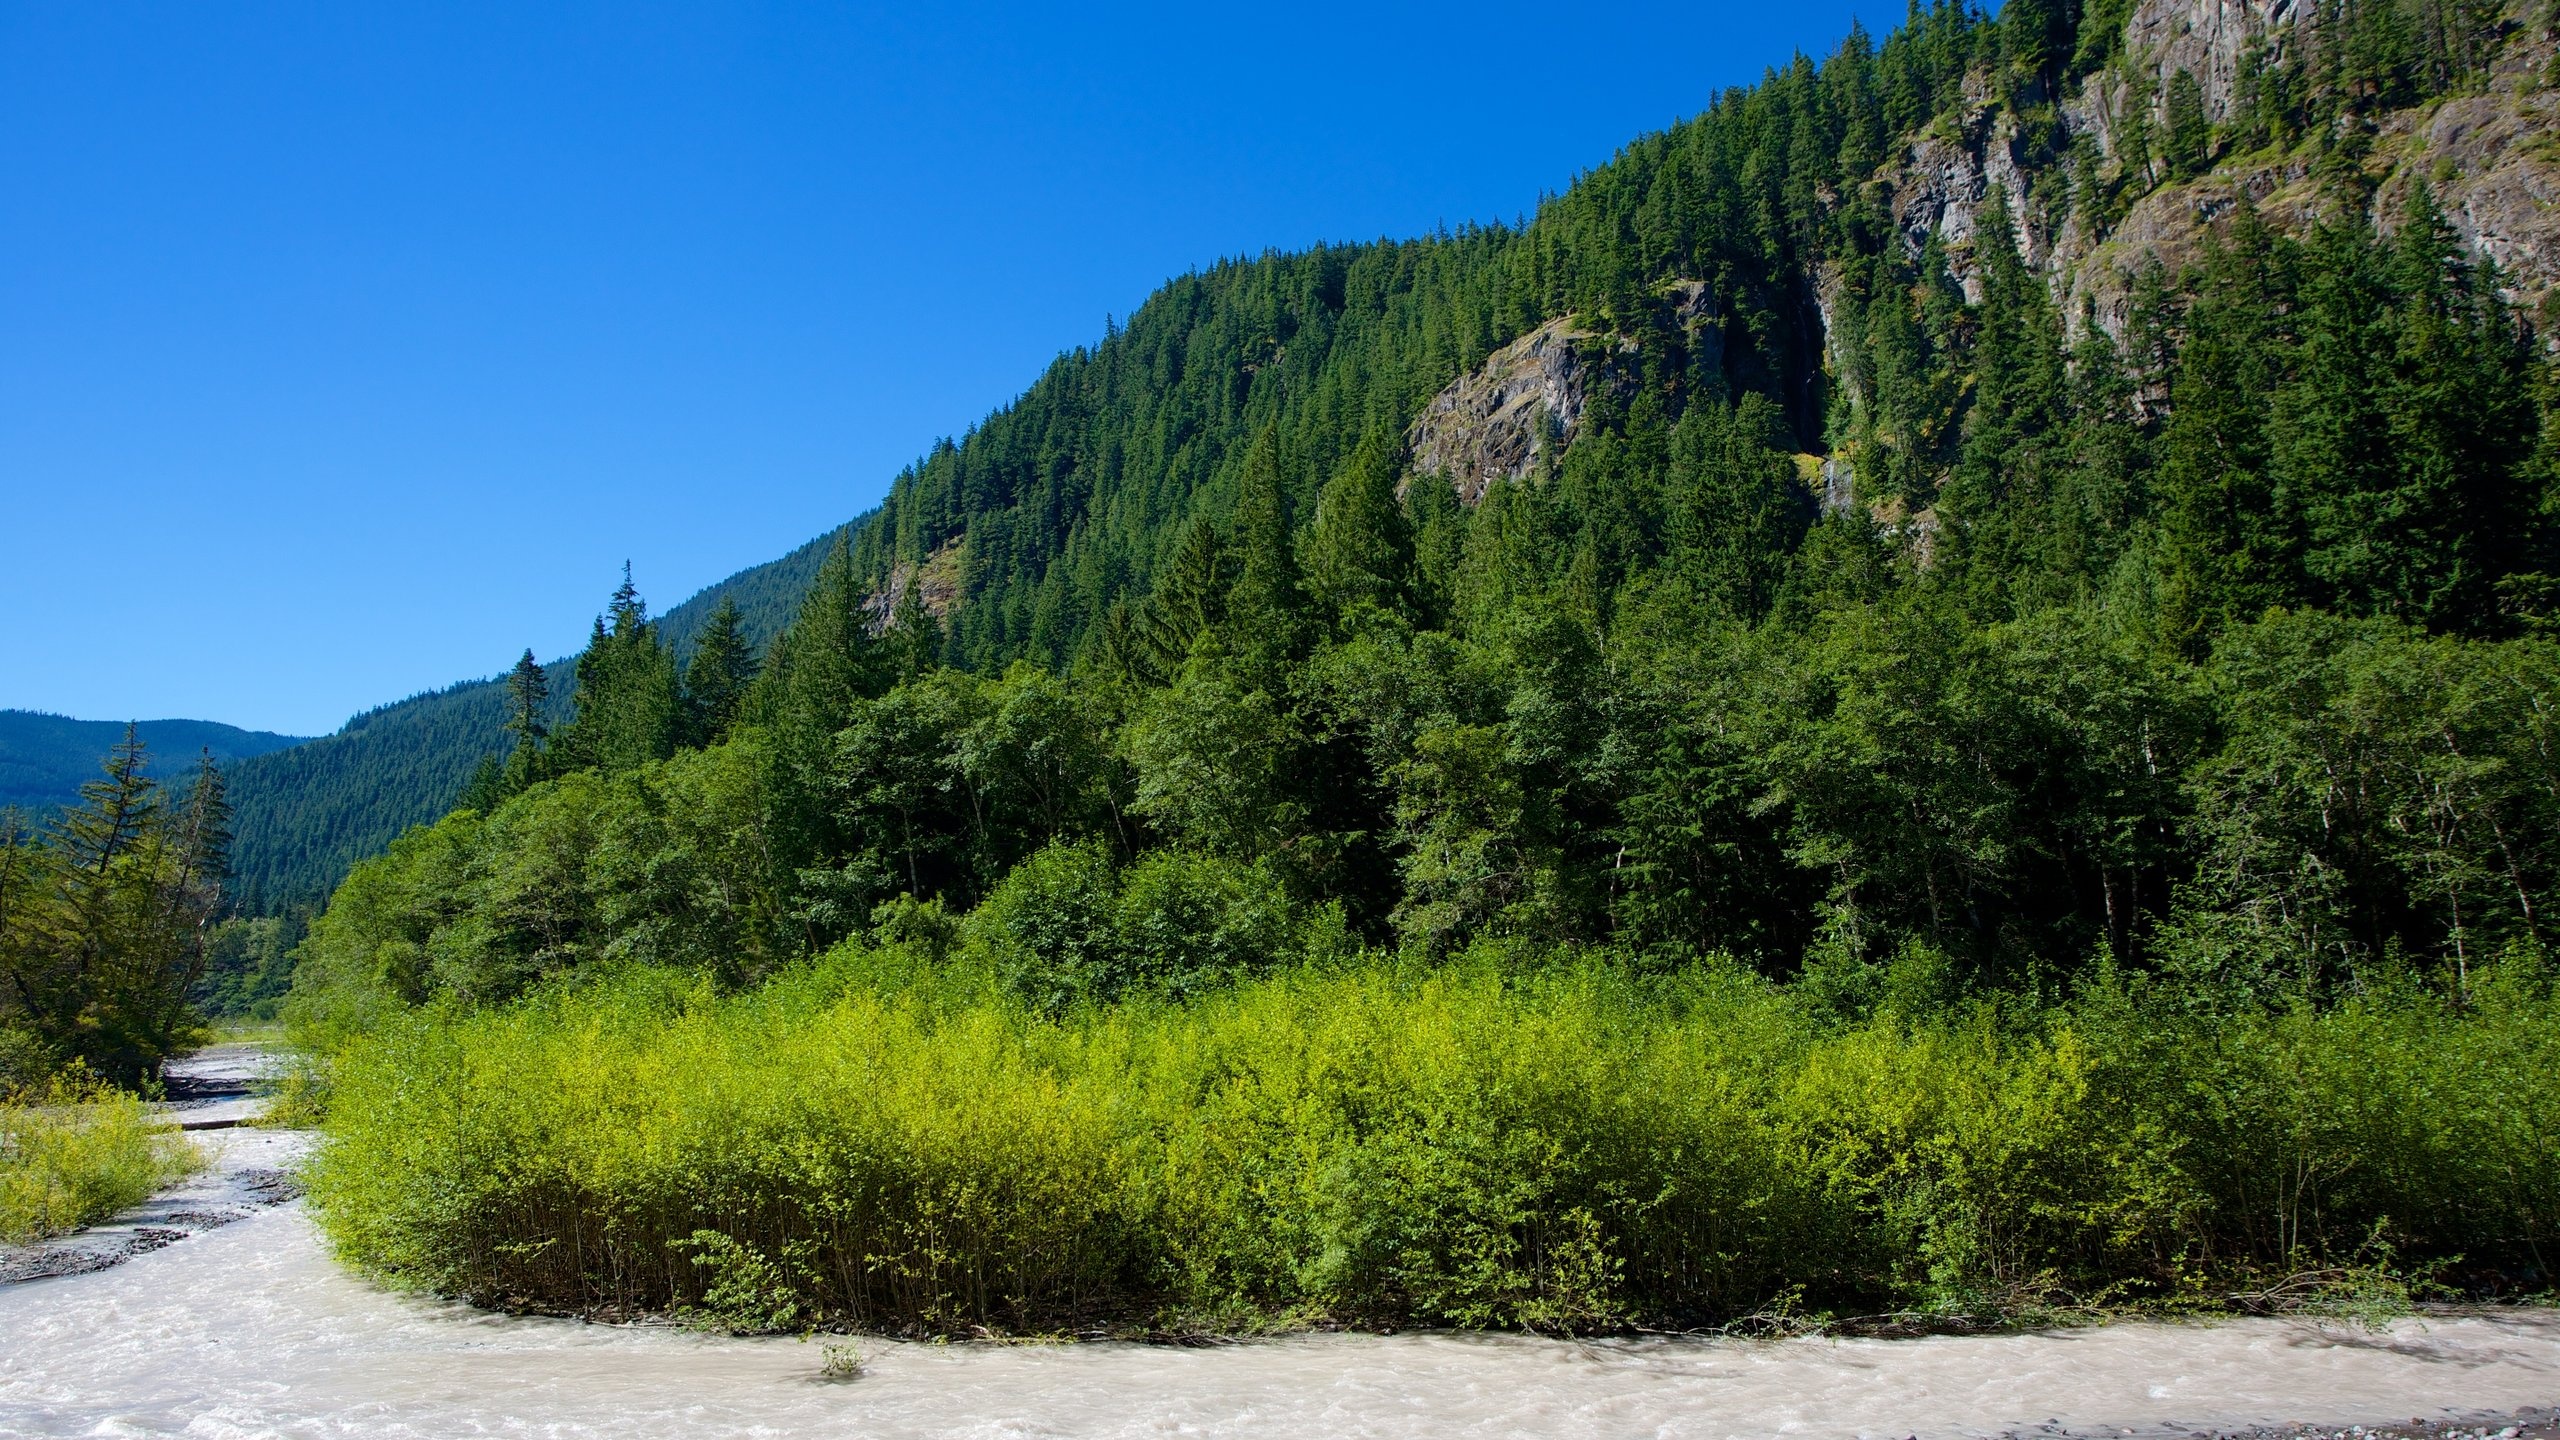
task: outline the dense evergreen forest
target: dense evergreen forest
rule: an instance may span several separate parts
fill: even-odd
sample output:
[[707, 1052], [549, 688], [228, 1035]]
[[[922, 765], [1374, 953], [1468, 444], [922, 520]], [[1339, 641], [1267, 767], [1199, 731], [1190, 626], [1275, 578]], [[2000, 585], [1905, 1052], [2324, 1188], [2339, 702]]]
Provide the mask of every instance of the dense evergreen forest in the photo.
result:
[[[85, 721], [34, 711], [0, 710], [0, 806], [14, 807], [31, 815], [41, 815], [78, 802], [80, 787], [95, 776], [99, 757], [121, 739], [125, 726], [118, 722]], [[209, 721], [161, 720], [137, 722], [134, 733], [155, 755], [174, 758], [180, 767], [191, 766], [202, 753], [224, 765], [305, 743], [302, 737], [255, 731]], [[166, 781], [184, 778], [169, 772], [166, 759], [157, 778]]]
[[[480, 1297], [581, 1308], [684, 1305], [733, 1325], [1062, 1326], [1086, 1317], [1309, 1317], [1573, 1326], [1711, 1321], [1795, 1303], [1976, 1313], [2100, 1294], [2205, 1300], [2296, 1273], [2544, 1287], [2559, 1215], [2546, 939], [2560, 861], [2550, 352], [2420, 184], [2380, 196], [2376, 117], [2483, 85], [2543, 34], [2493, 9], [2427, 0], [2330, 2], [2250, 53], [2241, 99], [2217, 120], [2180, 70], [2099, 148], [2061, 112], [2089, 74], [2146, 96], [2123, 7], [2012, 0], [1994, 18], [1951, 0], [1733, 93], [1585, 176], [1525, 224], [1239, 261], [1181, 279], [960, 442], [937, 449], [827, 553], [790, 626], [763, 643], [732, 605], [674, 629], [623, 584], [569, 675], [523, 662], [504, 692], [511, 748], [473, 776], [465, 806], [354, 869], [301, 943], [291, 1014], [343, 1067], [317, 1194], [340, 1245], [365, 1264]], [[2026, 245], [2254, 155], [2296, 165], [2316, 199], [2282, 226], [2238, 193], [2189, 266], [2141, 265], [2108, 324]], [[1417, 417], [1510, 344], [1560, 320], [1586, 383], [1572, 433], [1550, 417], [1528, 474], [1480, 488], [1417, 463]], [[1892, 185], [1914, 136], [1971, 133], [1992, 114], [2033, 162], [1954, 240], [1899, 224]]]
[[[355, 717], [336, 733], [273, 753], [251, 752], [229, 768], [235, 832], [233, 904], [245, 915], [282, 920], [317, 907], [353, 863], [380, 853], [400, 833], [445, 814], [461, 798], [480, 762], [505, 748], [507, 708], [503, 680], [475, 680], [379, 707]], [[677, 607], [664, 618], [671, 634], [688, 638], [723, 600], [739, 606], [744, 631], [755, 644], [767, 644], [788, 624], [831, 541], [823, 536], [774, 561], [734, 574]], [[568, 694], [564, 687], [552, 706], [552, 720], [566, 719]]]
[[[2377, 218], [2340, 161], [2329, 213], [2299, 237], [2235, 213], [2193, 273], [2148, 275], [2123, 337], [2068, 322], [2016, 250], [2013, 205], [2108, 204], [2139, 172], [1988, 203], [1959, 286], [1940, 245], [1909, 254], [1850, 182], [1987, 73], [2023, 108], [2105, 54], [2031, 4], [1990, 20], [1953, 5], [1923, 13], [1879, 48], [1858, 37], [1627, 151], [1547, 206], [1529, 228], [1263, 258], [1178, 281], [1093, 352], [1066, 357], [1019, 403], [918, 467], [824, 568], [790, 632], [761, 648], [737, 616], [704, 616], [679, 653], [626, 583], [574, 670], [574, 720], [515, 701], [508, 779], [406, 855], [507, 827], [720, 776], [752, 789], [754, 845], [726, 852], [719, 925], [758, 966], [825, 946], [898, 897], [967, 911], [1045, 846], [1101, 845], [1115, 865], [1163, 845], [1260, 869], [1299, 903], [1336, 906], [1358, 937], [1453, 947], [1480, 933], [1743, 954], [1785, 970], [1808, 951], [1875, 958], [1917, 944], [1966, 972], [2021, 977], [2109, 951], [2213, 968], [2280, 951], [2325, 975], [2535, 941], [2551, 856], [2539, 727], [2550, 536], [2540, 347], [2423, 195]], [[1602, 317], [1623, 384], [1595, 386], [1580, 435], [1533, 478], [1462, 507], [1444, 478], [1407, 472], [1406, 427], [1427, 398], [1511, 336], [1561, 314]], [[2359, 103], [2325, 49], [2289, 83], [2297, 108], [2254, 123], [2317, 150]], [[1795, 457], [1824, 442], [1855, 465], [1861, 504], [1818, 507]], [[958, 542], [963, 572], [947, 626], [899, 571]], [[1725, 297], [1716, 343], [1672, 322], [1665, 286], [1691, 276]], [[617, 947], [615, 927], [573, 923], [536, 948], [559, 964]], [[1837, 273], [1836, 377], [1802, 281], [1817, 264]]]

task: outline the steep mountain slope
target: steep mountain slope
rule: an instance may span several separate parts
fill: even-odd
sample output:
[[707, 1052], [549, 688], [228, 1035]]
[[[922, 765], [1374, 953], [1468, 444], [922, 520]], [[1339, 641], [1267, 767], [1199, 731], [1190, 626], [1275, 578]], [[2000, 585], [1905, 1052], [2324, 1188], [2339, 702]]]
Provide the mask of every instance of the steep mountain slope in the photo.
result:
[[[2165, 290], [2247, 206], [2284, 231], [2359, 209], [2392, 227], [2423, 183], [2457, 234], [2529, 306], [2548, 290], [2560, 261], [2550, 36], [2541, 12], [2458, 0], [2148, 0], [2079, 6], [2012, 0], [1995, 18], [1947, 0], [1877, 43], [1855, 32], [1820, 65], [1802, 57], [1676, 127], [1638, 140], [1541, 207], [1531, 223], [1229, 261], [1171, 282], [1097, 344], [1060, 357], [1021, 397], [898, 476], [882, 509], [850, 526], [854, 564], [880, 615], [913, 583], [945, 625], [947, 659], [985, 671], [1021, 657], [1064, 668], [1105, 642], [1121, 609], [1156, 586], [1195, 521], [1227, 527], [1255, 437], [1273, 438], [1284, 518], [1301, 533], [1365, 439], [1415, 452], [1396, 464], [1441, 478], [1414, 514], [1426, 568], [1450, 584], [1461, 526], [1433, 516], [1481, 501], [1489, 479], [1551, 478], [1571, 498], [1573, 583], [1594, 607], [1663, 541], [1627, 519], [1670, 464], [1668, 433], [1695, 402], [1763, 396], [1825, 510], [1866, 507], [1929, 559], [1976, 409], [1972, 321], [1929, 297], [1942, 282], [1962, 305], [1985, 300], [1986, 236], [2009, 235], [2075, 336], [2089, 319], [2130, 347], [2145, 286]], [[442, 807], [497, 739], [495, 690], [463, 687], [392, 708], [293, 762], [244, 767], [243, 863], [264, 895], [320, 887], [351, 859]], [[760, 643], [775, 633], [827, 546], [824, 538], [679, 605], [667, 627], [681, 645], [722, 588], [734, 590]], [[2131, 534], [2120, 515], [2072, 538], [2095, 585]], [[1975, 474], [1975, 519], [2027, 503]]]
[[[2510, 298], [2533, 310], [2560, 276], [2560, 160], [2552, 37], [2542, 11], [2470, 3], [2159, 0], [2068, 8], [2031, 1], [1990, 18], [1953, 3], [1922, 11], [1878, 48], [1856, 33], [1821, 66], [1801, 58], [1687, 123], [1637, 142], [1543, 207], [1529, 227], [1240, 262], [1176, 281], [1098, 347], [1062, 358], [1024, 398], [902, 477], [859, 549], [876, 586], [933, 557], [956, 575], [951, 658], [980, 666], [1022, 654], [1060, 665], [1091, 643], [1116, 597], [1145, 590], [1191, 515], [1224, 516], [1247, 439], [1265, 424], [1280, 434], [1291, 513], [1300, 519], [1365, 431], [1410, 434], [1418, 469], [1442, 470], [1470, 504], [1491, 472], [1517, 479], [1579, 430], [1620, 437], [1675, 418], [1691, 397], [1763, 393], [1778, 403], [1799, 449], [1819, 457], [1836, 503], [1866, 458], [1865, 501], [1923, 511], [1952, 460], [1881, 432], [1869, 307], [1941, 270], [1971, 303], [1983, 300], [1978, 239], [1992, 198], [2074, 334], [2088, 314], [2121, 341], [2145, 277], [2171, 287], [2245, 202], [2294, 234], [2359, 205], [2390, 229], [2423, 186], [2476, 258], [2499, 266]], [[1968, 399], [1955, 395], [1933, 429], [1954, 436]], [[1537, 354], [1483, 363], [1515, 340]]]
[[[40, 712], [0, 709], [0, 807], [15, 806], [35, 816], [76, 800], [80, 786], [98, 775], [101, 757], [124, 736], [124, 722], [84, 721]], [[193, 720], [139, 721], [135, 731], [150, 751], [150, 772], [164, 781], [192, 770], [200, 753], [209, 750], [223, 766], [306, 743], [302, 737], [247, 730], [216, 722]]]

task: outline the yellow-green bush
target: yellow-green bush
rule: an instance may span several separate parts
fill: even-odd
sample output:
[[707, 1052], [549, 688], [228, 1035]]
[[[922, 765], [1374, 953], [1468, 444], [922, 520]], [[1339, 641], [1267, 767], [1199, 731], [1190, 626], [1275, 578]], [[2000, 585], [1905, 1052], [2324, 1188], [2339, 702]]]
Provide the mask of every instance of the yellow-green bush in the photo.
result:
[[66, 1078], [12, 1101], [0, 1102], [0, 1241], [20, 1243], [73, 1230], [139, 1202], [159, 1187], [202, 1164], [194, 1148], [167, 1123], [153, 1119], [140, 1099], [94, 1082]]
[[1648, 979], [1595, 961], [1524, 976], [1486, 964], [1290, 972], [1175, 1004], [1155, 996], [1043, 1018], [993, 982], [847, 955], [744, 996], [652, 970], [469, 1015], [412, 1015], [342, 1053], [312, 1193], [341, 1253], [375, 1271], [433, 1288], [554, 1309], [682, 1310], [733, 1328], [1052, 1329], [1095, 1323], [1256, 1326], [1312, 1320], [1575, 1328], [1721, 1322], [1782, 1300], [1835, 1311], [1923, 1308], [1978, 1314], [2067, 1294], [2194, 1300], [2255, 1277], [2360, 1257], [2377, 1234], [2405, 1261], [2462, 1255], [2521, 1274], [2560, 1236], [2560, 1061], [2548, 991], [2520, 979], [2483, 986], [2463, 1005], [2413, 990], [2316, 1011], [2194, 1011], [2112, 982], [2052, 1011], [1990, 1008], [1845, 1024], [1766, 982], [1717, 968]]

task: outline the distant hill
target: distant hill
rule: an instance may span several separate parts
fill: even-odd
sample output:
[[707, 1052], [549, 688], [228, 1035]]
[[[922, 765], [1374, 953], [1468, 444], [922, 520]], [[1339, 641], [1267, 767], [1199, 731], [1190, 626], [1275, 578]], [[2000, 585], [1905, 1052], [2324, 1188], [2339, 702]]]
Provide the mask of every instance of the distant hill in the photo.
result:
[[[453, 806], [482, 757], [503, 751], [506, 696], [501, 681], [479, 678], [385, 705], [356, 716], [333, 735], [305, 742], [275, 737], [281, 745], [229, 768], [235, 837], [233, 863], [241, 905], [254, 913], [272, 913], [295, 901], [325, 897], [354, 862], [379, 851], [409, 827], [438, 818]], [[781, 557], [730, 576], [666, 611], [662, 623], [682, 652], [724, 594], [734, 598], [743, 613], [745, 630], [761, 649], [787, 626], [834, 537], [831, 531]], [[566, 719], [573, 679], [566, 660], [550, 661], [555, 718]], [[600, 574], [596, 588], [599, 610], [616, 577]], [[493, 669], [515, 657], [495, 654]], [[85, 762], [94, 770], [97, 750]]]
[[[81, 784], [98, 776], [103, 755], [124, 736], [125, 722], [74, 719], [48, 712], [0, 709], [0, 807], [14, 806], [39, 816], [76, 800]], [[139, 721], [137, 732], [149, 749], [151, 773], [164, 781], [192, 772], [199, 755], [208, 749], [223, 766], [305, 744], [305, 737], [246, 730], [217, 722], [185, 719]]]

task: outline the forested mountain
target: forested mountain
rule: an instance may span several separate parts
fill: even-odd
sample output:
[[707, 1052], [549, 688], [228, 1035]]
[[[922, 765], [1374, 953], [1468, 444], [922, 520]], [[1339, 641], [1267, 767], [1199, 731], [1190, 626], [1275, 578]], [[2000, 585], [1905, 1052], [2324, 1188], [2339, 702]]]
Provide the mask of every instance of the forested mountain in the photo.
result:
[[2331, 1275], [2470, 1265], [2478, 1288], [2542, 1289], [2560, 1222], [2548, 920], [2560, 891], [2560, 475], [2550, 293], [2560, 270], [2552, 13], [2451, 0], [1945, 4], [1715, 99], [1507, 226], [1232, 262], [1180, 279], [961, 440], [933, 450], [826, 556], [787, 630], [760, 645], [734, 607], [687, 626], [656, 621], [626, 577], [573, 667], [510, 685], [507, 760], [479, 770], [463, 807], [354, 868], [300, 945], [288, 1016], [343, 1068], [345, 1120], [313, 1191], [346, 1254], [429, 1285], [556, 1305], [919, 1328], [1350, 1322], [1688, 1327], [1793, 1313], [2042, 1314], [2129, 1294], [2175, 1307]]
[[[2383, 2], [2233, 11], [2198, 26], [2155, 4], [2086, 14], [2047, 0], [1986, 17], [1954, 2], [1921, 11], [1880, 45], [1855, 32], [1822, 64], [1801, 58], [1588, 174], [1528, 224], [1229, 262], [1173, 282], [1095, 346], [1063, 356], [1023, 397], [900, 476], [881, 512], [851, 527], [850, 576], [875, 624], [909, 595], [941, 625], [940, 659], [989, 674], [1013, 659], [1126, 666], [1187, 556], [1195, 587], [1254, 545], [1286, 547], [1320, 603], [1363, 595], [1415, 625], [1466, 634], [1521, 597], [1549, 595], [1613, 651], [1623, 607], [1672, 607], [1679, 626], [1806, 619], [1841, 596], [1935, 595], [1977, 625], [2011, 622], [2058, 604], [2108, 605], [2195, 658], [2223, 625], [2285, 603], [2484, 634], [2539, 623], [2538, 377], [2515, 327], [2549, 283], [2539, 214], [2498, 200], [2540, 172], [2548, 35], [2492, 7]], [[261, 896], [314, 884], [458, 795], [482, 755], [503, 747], [499, 690], [484, 684], [393, 706], [321, 744], [241, 768], [243, 874]], [[719, 592], [735, 594], [751, 641], [770, 641], [824, 540], [688, 600], [651, 631], [682, 648]], [[1237, 512], [1251, 453], [1266, 456], [1277, 520]], [[1503, 485], [1419, 468], [1503, 453]], [[1468, 402], [1469, 385], [1514, 393], [1510, 409]]]
[[[1910, 941], [2019, 974], [2162, 934], [2219, 934], [2225, 902], [2363, 954], [2427, 954], [2483, 925], [2535, 934], [2543, 835], [2480, 780], [2456, 802], [2385, 695], [2475, 686], [2477, 764], [2523, 785], [2553, 567], [2546, 365], [2527, 305], [2549, 277], [2484, 262], [2499, 246], [2540, 265], [2538, 209], [2500, 210], [2484, 186], [2541, 163], [2552, 46], [2540, 19], [2401, 0], [2251, 12], [2208, 29], [2023, 0], [1990, 17], [1948, 0], [1877, 43], [1854, 31], [1825, 63], [1800, 59], [1586, 175], [1526, 225], [1235, 261], [1173, 282], [1095, 347], [1064, 356], [1018, 401], [909, 470], [822, 572], [794, 628], [706, 683], [626, 583], [577, 668], [575, 721], [516, 724], [527, 750], [474, 794], [494, 825], [581, 773], [630, 774], [707, 744], [731, 787], [716, 824], [751, 827], [758, 877], [729, 873], [720, 905], [768, 957], [822, 943], [894, 897], [975, 906], [1042, 846], [1092, 839], [1124, 858], [1164, 844], [1271, 868], [1300, 902], [1338, 904], [1357, 933], [1453, 945], [1489, 930], [1796, 958], [1823, 936], [1861, 953]], [[2355, 788], [2374, 833], [2314, 860], [2251, 788], [2308, 783], [2267, 745], [2331, 744], [2390, 773]], [[2462, 116], [2463, 135], [2506, 126], [2514, 143], [2449, 171], [2432, 136]], [[998, 740], [1018, 704], [1066, 730]], [[646, 911], [629, 893], [556, 930]]]
[[[1368, 440], [1405, 494], [1407, 471], [1502, 453], [1505, 479], [1542, 464], [1536, 511], [1505, 526], [1551, 530], [1520, 563], [1557, 567], [1582, 613], [1605, 628], [1622, 589], [1660, 561], [1675, 528], [1661, 507], [1682, 417], [1759, 396], [1756, 439], [1796, 460], [1833, 511], [1855, 504], [1913, 561], [1991, 546], [2003, 568], [2037, 546], [2041, 597], [2130, 580], [2116, 562], [2259, 521], [2199, 512], [2309, 496], [2255, 460], [2238, 489], [2214, 499], [2153, 485], [2182, 474], [2162, 422], [2191, 312], [2250, 328], [2297, 303], [2290, 290], [2223, 305], [2205, 276], [2256, 264], [2281, 235], [2312, 237], [2289, 271], [2314, 294], [2346, 285], [2378, 298], [2388, 234], [2423, 190], [2444, 244], [2507, 266], [2497, 281], [2530, 313], [2560, 267], [2560, 234], [2528, 198], [2549, 168], [2543, 22], [2473, 2], [2241, 7], [2198, 18], [2163, 4], [2091, 9], [2038, 0], [1989, 19], [1953, 2], [1922, 10], [1880, 45], [1855, 32], [1821, 65], [1801, 57], [1585, 176], [1519, 232], [1503, 227], [1228, 262], [1172, 282], [1094, 346], [1063, 356], [1018, 400], [899, 476], [883, 510], [852, 525], [854, 572], [882, 616], [913, 586], [946, 631], [943, 659], [985, 671], [1021, 657], [1060, 668], [1100, 647], [1113, 611], [1149, 593], [1197, 520], [1229, 525], [1251, 438], [1268, 433], [1286, 523], [1308, 532], [1323, 488]], [[467, 685], [379, 710], [322, 746], [241, 769], [243, 875], [265, 903], [324, 888], [351, 861], [449, 804], [500, 736], [498, 691]], [[2368, 593], [2414, 580], [2352, 571], [2365, 513], [2400, 515], [2406, 496], [2286, 516], [2287, 534], [2217, 537]], [[724, 593], [759, 646], [778, 633], [823, 555], [824, 538], [688, 599], [658, 625], [680, 650]], [[2469, 535], [2500, 553], [2435, 557], [2461, 572], [2407, 619], [2492, 605], [2532, 607], [2543, 559], [2513, 550], [2533, 525], [2471, 517]], [[1459, 574], [1468, 511], [1430, 485], [1410, 507], [1422, 585], [1448, 606], [1460, 585], [1540, 585], [1558, 576]], [[2336, 599], [2336, 588], [2220, 594], [2195, 572], [2146, 563], [2177, 623], [2201, 634], [2196, 605], [2228, 617], [2284, 593]], [[1716, 583], [1767, 600], [1791, 524], [1770, 511], [1771, 531], [1718, 538], [1738, 571]], [[2434, 428], [2452, 470], [2509, 462], [2480, 449], [2523, 444], [2510, 414]], [[2062, 477], [2046, 457], [2102, 451], [2115, 471]], [[2468, 305], [2489, 283], [2456, 265], [2435, 288]], [[2254, 355], [2214, 383], [2259, 387], [2278, 378]], [[2121, 419], [2105, 436], [2055, 431], [2063, 413]], [[2026, 446], [2012, 475], [1987, 464], [2013, 438]], [[1470, 504], [1484, 477], [1441, 475]], [[2378, 228], [2350, 244], [2355, 215]]]
[[[97, 777], [100, 758], [124, 738], [124, 722], [86, 721], [35, 711], [0, 710], [0, 808], [18, 807], [38, 819], [78, 800], [80, 787]], [[149, 749], [155, 779], [177, 781], [207, 751], [225, 768], [246, 759], [306, 743], [301, 737], [246, 730], [217, 722], [189, 720], [138, 721], [135, 732]]]

